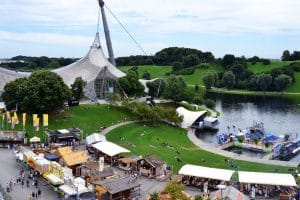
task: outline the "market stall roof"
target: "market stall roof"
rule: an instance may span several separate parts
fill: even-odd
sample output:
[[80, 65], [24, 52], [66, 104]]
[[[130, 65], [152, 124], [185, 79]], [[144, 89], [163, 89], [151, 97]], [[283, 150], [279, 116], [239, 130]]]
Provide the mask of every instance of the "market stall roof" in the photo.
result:
[[51, 184], [56, 185], [60, 185], [64, 183], [62, 179], [61, 179], [55, 175], [51, 173], [47, 174], [45, 174], [44, 177], [49, 181], [50, 181]]
[[183, 128], [187, 128], [193, 125], [194, 122], [199, 118], [203, 116], [208, 112], [206, 111], [190, 111], [186, 109], [183, 107], [178, 107], [176, 110], [179, 116], [183, 116], [183, 120], [181, 124], [182, 129]]
[[188, 176], [192, 176], [211, 179], [217, 180], [230, 181], [231, 177], [234, 172], [233, 170], [229, 170], [214, 168], [205, 167], [187, 164], [186, 164], [179, 170], [179, 174]]
[[65, 194], [71, 195], [69, 196], [76, 195], [77, 194], [76, 189], [72, 187], [71, 187], [68, 185], [62, 185], [58, 187], [60, 188], [58, 189], [62, 190]]
[[106, 141], [106, 137], [104, 135], [96, 133], [95, 133], [93, 134], [92, 134], [86, 137], [86, 141], [87, 145], [91, 145], [97, 143], [97, 142], [101, 142]]
[[30, 143], [37, 142], [41, 142], [41, 139], [39, 137], [35, 136], [31, 138], [30, 137], [30, 141], [29, 139]]
[[121, 153], [126, 153], [130, 152], [130, 151], [118, 145], [108, 141], [102, 141], [104, 142], [100, 142], [93, 145], [92, 146], [96, 149], [107, 155], [112, 156], [110, 157], [117, 155]]
[[86, 163], [88, 159], [88, 156], [86, 151], [76, 151], [78, 152], [73, 152], [68, 154], [64, 154], [62, 157], [62, 158], [64, 162], [67, 166], [72, 166], [84, 163]]
[[94, 182], [93, 184], [102, 186], [103, 187], [111, 194], [114, 194], [125, 191], [135, 188], [140, 187], [140, 183], [137, 183], [139, 182], [133, 180], [132, 177], [128, 176], [125, 176], [118, 179], [106, 179], [102, 181]]
[[57, 158], [59, 157], [55, 154], [52, 153], [45, 155], [45, 158], [51, 161], [59, 159]]
[[67, 129], [61, 129], [56, 131], [60, 132], [58, 133], [65, 134], [69, 133], [71, 132]]
[[238, 174], [239, 178], [239, 182], [243, 183], [247, 183], [260, 184], [267, 185], [286, 186], [297, 186], [297, 185], [294, 178], [291, 174], [287, 174], [271, 173], [250, 172], [243, 171], [239, 171]]
[[72, 151], [71, 147], [67, 146], [68, 147], [61, 147], [56, 150], [55, 154], [59, 156], [60, 157], [66, 154], [68, 154], [72, 153]]
[[143, 158], [140, 156], [133, 155], [128, 157], [117, 159], [120, 161], [127, 164], [133, 163], [139, 161], [137, 160], [141, 160]]

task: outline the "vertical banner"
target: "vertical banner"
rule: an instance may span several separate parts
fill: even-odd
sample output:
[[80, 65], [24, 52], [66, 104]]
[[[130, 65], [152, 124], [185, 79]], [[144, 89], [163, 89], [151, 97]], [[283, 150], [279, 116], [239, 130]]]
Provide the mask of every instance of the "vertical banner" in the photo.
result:
[[104, 157], [100, 157], [99, 160], [99, 171], [103, 171], [104, 167]]
[[5, 113], [3, 113], [2, 118], [2, 129], [4, 129], [4, 123], [5, 117]]
[[43, 125], [44, 127], [48, 126], [48, 114], [43, 114]]
[[6, 113], [7, 123], [11, 123], [11, 116], [10, 111], [7, 111]]
[[26, 123], [26, 113], [23, 113], [22, 117], [23, 119], [23, 131], [25, 129]]
[[37, 114], [33, 114], [33, 125], [35, 121], [35, 119], [39, 116]]
[[39, 129], [39, 121], [40, 119], [39, 118], [35, 118], [34, 120], [34, 124], [33, 124], [36, 131], [40, 130]]
[[15, 119], [15, 125], [20, 123], [19, 122], [18, 116], [15, 110], [14, 115], [13, 119], [14, 117]]
[[11, 128], [14, 129], [14, 128], [17, 123], [17, 117], [16, 119], [14, 115], [11, 120]]

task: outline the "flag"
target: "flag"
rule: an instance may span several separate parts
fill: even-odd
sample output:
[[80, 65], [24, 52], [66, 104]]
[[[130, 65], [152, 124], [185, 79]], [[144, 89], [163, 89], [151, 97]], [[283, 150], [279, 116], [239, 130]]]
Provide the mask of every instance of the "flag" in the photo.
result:
[[48, 114], [43, 114], [43, 124], [44, 128], [46, 126], [48, 126]]
[[4, 126], [5, 114], [3, 114], [2, 117], [2, 129]]
[[11, 116], [10, 111], [7, 111], [6, 114], [7, 119], [7, 123], [11, 123]]
[[39, 116], [37, 114], [33, 114], [33, 125], [35, 121], [35, 119]]
[[16, 124], [17, 124], [17, 120], [18, 120], [14, 115], [11, 120], [11, 127], [13, 130]]
[[37, 132], [39, 129], [39, 121], [40, 119], [36, 117], [34, 120], [34, 123], [33, 124]]
[[15, 119], [15, 124], [19, 124], [19, 121], [18, 116], [15, 110], [14, 115], [13, 119], [14, 117]]
[[25, 127], [26, 123], [26, 113], [23, 113], [23, 129]]

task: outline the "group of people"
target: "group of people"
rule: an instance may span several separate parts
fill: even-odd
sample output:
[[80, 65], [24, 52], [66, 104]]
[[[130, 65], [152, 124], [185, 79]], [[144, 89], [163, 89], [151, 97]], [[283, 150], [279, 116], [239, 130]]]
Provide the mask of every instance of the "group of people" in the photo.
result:
[[216, 187], [222, 183], [222, 181], [216, 180], [214, 180], [203, 178], [191, 176], [183, 176], [181, 182], [183, 184], [188, 186], [192, 186], [195, 187], [200, 188], [201, 192], [203, 192], [205, 194], [210, 192], [211, 191], [215, 191], [219, 189]]
[[[33, 191], [29, 194], [29, 198], [27, 199], [31, 200], [40, 198], [42, 193], [39, 187], [38, 186], [38, 177], [37, 179], [38, 173], [32, 170], [30, 170], [28, 174], [22, 169], [21, 169], [18, 177], [16, 178], [11, 179], [7, 184], [6, 187], [6, 192], [9, 193], [13, 191], [16, 186], [20, 185], [22, 189], [27, 188], [33, 189], [31, 190]], [[30, 185], [32, 185], [35, 188], [31, 188]], [[31, 184], [29, 183], [31, 182]]]

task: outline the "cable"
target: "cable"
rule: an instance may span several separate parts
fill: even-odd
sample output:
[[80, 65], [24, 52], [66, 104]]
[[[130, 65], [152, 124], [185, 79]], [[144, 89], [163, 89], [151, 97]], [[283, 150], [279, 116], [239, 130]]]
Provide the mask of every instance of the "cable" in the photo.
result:
[[99, 6], [98, 12], [98, 16], [97, 29], [97, 34], [99, 32], [99, 28], [100, 18], [100, 8]]
[[149, 58], [153, 65], [156, 65], [152, 59], [145, 51], [141, 46], [134, 38], [122, 23], [118, 18], [106, 4], [104, 4], [104, 5], [111, 14], [116, 20], [128, 35], [133, 41], [142, 52]]

